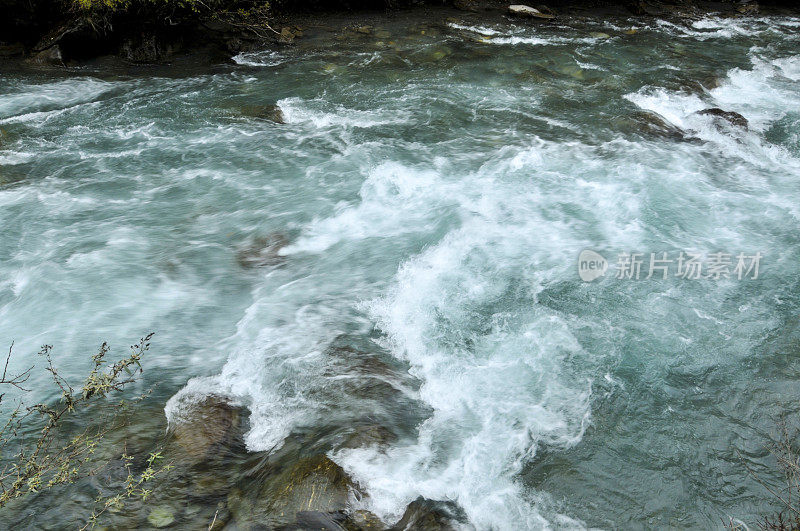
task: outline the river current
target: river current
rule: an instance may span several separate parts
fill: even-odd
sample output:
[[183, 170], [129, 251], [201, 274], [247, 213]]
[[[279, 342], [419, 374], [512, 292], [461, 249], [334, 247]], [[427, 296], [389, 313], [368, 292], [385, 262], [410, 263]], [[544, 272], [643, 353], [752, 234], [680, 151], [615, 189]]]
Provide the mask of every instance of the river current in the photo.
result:
[[[150, 330], [156, 333], [144, 370], [169, 418], [207, 393], [229, 396], [250, 411], [245, 443], [251, 452], [272, 452], [298, 433], [308, 434], [367, 494], [357, 503], [393, 523], [418, 496], [455, 504], [466, 528], [514, 530], [553, 527], [716, 527], [729, 516], [749, 521], [774, 508], [761, 487], [749, 478], [741, 459], [760, 467], [770, 459], [764, 443], [780, 413], [797, 413], [800, 285], [800, 19], [706, 18], [692, 22], [574, 19], [551, 25], [477, 24], [465, 21], [400, 23], [235, 57], [235, 64], [200, 73], [140, 75], [78, 67], [62, 72], [21, 72], [0, 76], [0, 342], [15, 342], [17, 368], [44, 343], [55, 345], [55, 360], [68, 377], [84, 373], [89, 353], [103, 340], [121, 350]], [[336, 443], [353, 426], [380, 426], [386, 444], [349, 447]], [[578, 255], [587, 248], [608, 260], [607, 274], [589, 283], [578, 277]], [[679, 272], [679, 256], [699, 253], [706, 268], [699, 279]], [[625, 269], [618, 255], [641, 253], [641, 274]], [[272, 104], [281, 108], [283, 125], [254, 115]], [[716, 108], [747, 119], [746, 127], [701, 110]], [[759, 258], [759, 271], [736, 269], [739, 255]], [[713, 274], [714, 252], [729, 256], [729, 269]], [[673, 261], [650, 275], [651, 254]]]

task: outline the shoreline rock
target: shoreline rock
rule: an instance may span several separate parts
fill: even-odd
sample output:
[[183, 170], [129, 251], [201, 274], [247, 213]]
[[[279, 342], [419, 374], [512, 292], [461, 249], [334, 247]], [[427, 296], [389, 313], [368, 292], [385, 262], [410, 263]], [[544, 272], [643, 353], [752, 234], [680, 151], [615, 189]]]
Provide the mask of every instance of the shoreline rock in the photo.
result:
[[555, 18], [555, 15], [546, 8], [536, 8], [520, 4], [516, 4], [508, 6], [508, 14], [519, 17], [547, 20]]

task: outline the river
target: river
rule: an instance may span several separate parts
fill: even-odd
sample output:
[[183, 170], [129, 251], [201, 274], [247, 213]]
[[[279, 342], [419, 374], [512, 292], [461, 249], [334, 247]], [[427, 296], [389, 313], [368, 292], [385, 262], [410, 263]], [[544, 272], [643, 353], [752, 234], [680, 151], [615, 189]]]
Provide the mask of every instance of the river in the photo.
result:
[[[149, 331], [157, 332], [145, 364], [145, 381], [160, 384], [149, 399], [170, 416], [208, 392], [230, 397], [249, 410], [245, 442], [250, 452], [273, 452], [299, 433], [324, 434], [308, 447], [321, 448], [364, 489], [360, 504], [391, 524], [419, 496], [456, 505], [465, 528], [514, 530], [554, 527], [715, 527], [729, 515], [749, 522], [775, 507], [741, 463], [768, 464], [765, 440], [779, 414], [797, 413], [800, 292], [800, 18], [706, 18], [687, 23], [633, 19], [567, 19], [551, 25], [402, 22], [235, 56], [235, 63], [204, 71], [136, 73], [77, 66], [62, 72], [22, 71], [0, 76], [0, 339], [21, 355], [12, 362], [22, 368], [42, 343], [54, 344], [55, 360], [69, 378], [81, 376], [96, 345], [107, 340], [117, 352]], [[379, 425], [387, 444], [344, 448], [340, 435], [360, 425]], [[590, 283], [578, 277], [578, 254], [587, 248], [608, 260], [607, 273]], [[678, 274], [681, 253], [704, 256], [701, 278]], [[641, 253], [641, 274], [623, 270], [619, 256]], [[714, 252], [732, 260], [726, 274], [710, 275]], [[701, 111], [710, 107], [739, 114], [747, 127]], [[23, 521], [33, 527], [60, 521], [50, 510]], [[759, 271], [735, 269], [739, 259], [759, 255]], [[284, 124], [259, 117], [274, 104], [282, 111]], [[671, 268], [650, 275], [651, 252]]]

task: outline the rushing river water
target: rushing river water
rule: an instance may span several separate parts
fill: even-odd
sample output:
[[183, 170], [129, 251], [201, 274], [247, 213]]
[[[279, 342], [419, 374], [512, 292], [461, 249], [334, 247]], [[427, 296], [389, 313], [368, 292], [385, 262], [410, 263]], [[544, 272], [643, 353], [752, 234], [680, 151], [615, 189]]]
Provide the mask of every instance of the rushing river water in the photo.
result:
[[[797, 413], [800, 291], [800, 19], [704, 19], [690, 24], [636, 20], [572, 20], [553, 25], [404, 24], [235, 57], [237, 63], [202, 74], [143, 76], [76, 68], [66, 74], [18, 72], [0, 79], [0, 342], [15, 340], [21, 368], [42, 343], [55, 344], [56, 360], [68, 377], [81, 375], [88, 355], [103, 339], [120, 349], [150, 330], [157, 332], [144, 377], [161, 385], [152, 397], [171, 415], [206, 392], [231, 396], [251, 411], [246, 443], [252, 453], [281, 448], [292, 434], [306, 433], [357, 481], [367, 495], [359, 503], [392, 523], [417, 496], [456, 503], [467, 527], [512, 530], [557, 526], [640, 527], [713, 527], [729, 515], [751, 521], [774, 507], [763, 489], [747, 477], [742, 458], [758, 466], [769, 462], [766, 440], [779, 413]], [[680, 252], [733, 254], [729, 278], [684, 278], [676, 275]], [[388, 444], [348, 448], [336, 443], [349, 429], [380, 425]], [[590, 283], [578, 277], [577, 257], [588, 248], [609, 260], [608, 274]], [[616, 278], [618, 253], [643, 253], [642, 278]], [[737, 254], [762, 255], [757, 279], [752, 271], [737, 279]], [[667, 276], [647, 277], [651, 252], [674, 260]], [[738, 113], [749, 121], [746, 128], [698, 111], [711, 107]], [[286, 124], [251, 117], [253, 108], [278, 104]], [[34, 526], [59, 517], [41, 510]]]

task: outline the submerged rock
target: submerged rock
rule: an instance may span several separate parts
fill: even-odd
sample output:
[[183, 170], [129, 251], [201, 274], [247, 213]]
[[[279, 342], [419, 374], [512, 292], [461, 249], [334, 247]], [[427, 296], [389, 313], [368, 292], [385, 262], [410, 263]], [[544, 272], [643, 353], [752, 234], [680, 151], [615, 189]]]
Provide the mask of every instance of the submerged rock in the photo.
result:
[[155, 528], [163, 528], [168, 527], [174, 523], [175, 519], [175, 515], [171, 507], [164, 505], [154, 507], [150, 512], [146, 520]]
[[211, 395], [196, 403], [188, 405], [186, 411], [181, 412], [180, 418], [176, 420], [171, 429], [174, 442], [180, 447], [184, 454], [194, 461], [204, 460], [214, 454], [220, 447], [231, 443], [241, 422], [241, 412], [239, 407], [235, 406], [222, 397]]
[[251, 244], [237, 252], [237, 260], [240, 266], [247, 269], [257, 267], [280, 265], [286, 259], [278, 253], [280, 250], [289, 244], [289, 240], [282, 234], [278, 232], [255, 238]]
[[373, 446], [382, 447], [386, 447], [393, 442], [397, 440], [397, 436], [390, 430], [384, 426], [376, 424], [372, 424], [357, 427], [346, 437], [342, 445], [343, 448], [356, 448]]
[[731, 111], [725, 111], [719, 108], [709, 108], [697, 112], [698, 115], [711, 116], [723, 119], [732, 125], [738, 127], [745, 129], [748, 129], [749, 123], [745, 117], [738, 113]]
[[268, 105], [245, 105], [239, 108], [240, 115], [258, 119], [267, 120], [279, 124], [284, 124], [286, 123], [284, 114], [278, 105], [274, 104]]
[[510, 5], [507, 12], [511, 15], [520, 17], [542, 19], [552, 19], [556, 16], [546, 8], [537, 9], [526, 5]]

